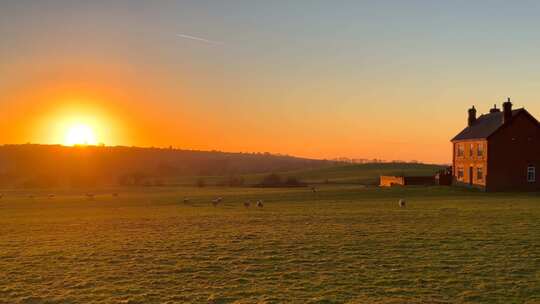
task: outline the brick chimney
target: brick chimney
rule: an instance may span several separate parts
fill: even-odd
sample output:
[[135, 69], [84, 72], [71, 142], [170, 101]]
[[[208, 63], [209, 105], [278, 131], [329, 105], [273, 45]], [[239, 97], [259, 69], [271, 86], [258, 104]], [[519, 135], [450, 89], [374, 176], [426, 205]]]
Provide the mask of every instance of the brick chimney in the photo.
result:
[[503, 103], [503, 122], [504, 124], [509, 122], [511, 120], [512, 116], [512, 104], [509, 97], [508, 97], [507, 101]]
[[468, 110], [468, 125], [469, 127], [473, 125], [476, 121], [476, 110], [474, 106]]
[[492, 109], [490, 109], [490, 113], [496, 113], [500, 112], [500, 108], [499, 110], [496, 105], [495, 103]]

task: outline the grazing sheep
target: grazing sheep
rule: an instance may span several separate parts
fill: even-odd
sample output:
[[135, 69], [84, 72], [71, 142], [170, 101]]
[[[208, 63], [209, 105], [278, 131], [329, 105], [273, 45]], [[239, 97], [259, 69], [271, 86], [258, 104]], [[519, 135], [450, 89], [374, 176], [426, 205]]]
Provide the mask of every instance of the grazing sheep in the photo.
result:
[[312, 192], [315, 193], [317, 192], [317, 189], [315, 187], [311, 187]]
[[258, 208], [262, 208], [264, 205], [263, 206], [263, 201], [262, 200], [258, 200], [256, 205]]
[[54, 198], [56, 196], [53, 194], [49, 194], [48, 197], [50, 199]]
[[112, 194], [113, 197], [118, 197], [119, 195], [119, 194], [115, 192], [115, 193]]
[[215, 207], [223, 201], [223, 198], [222, 197], [219, 197], [215, 198], [212, 202], [213, 206]]
[[401, 208], [405, 208], [406, 206], [406, 201], [404, 199], [400, 199], [398, 203], [399, 207]]
[[34, 197], [34, 195], [28, 195], [28, 198], [33, 199]]
[[89, 193], [86, 194], [87, 199], [92, 200], [93, 200], [95, 196], [93, 195], [95, 194]]
[[183, 201], [185, 203], [189, 203], [189, 199], [188, 198], [184, 198]]
[[248, 201], [246, 202], [244, 202], [244, 206], [245, 208], [249, 208], [251, 205], [252, 204]]

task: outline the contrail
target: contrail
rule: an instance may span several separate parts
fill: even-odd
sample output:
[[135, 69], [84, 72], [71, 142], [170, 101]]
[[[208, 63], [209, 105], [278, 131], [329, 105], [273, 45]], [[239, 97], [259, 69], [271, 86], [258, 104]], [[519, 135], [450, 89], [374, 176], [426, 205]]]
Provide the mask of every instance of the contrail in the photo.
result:
[[224, 44], [223, 42], [215, 41], [202, 38], [189, 35], [181, 34], [177, 34], [177, 36], [182, 38], [194, 40], [210, 44], [216, 45], [220, 45]]

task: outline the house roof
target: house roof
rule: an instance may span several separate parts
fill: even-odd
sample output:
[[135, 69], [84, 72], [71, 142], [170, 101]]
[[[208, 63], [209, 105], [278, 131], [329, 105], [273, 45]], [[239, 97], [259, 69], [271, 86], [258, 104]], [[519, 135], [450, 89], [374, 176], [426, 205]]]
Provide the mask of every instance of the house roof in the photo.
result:
[[[463, 140], [472, 139], [484, 139], [488, 137], [499, 129], [503, 124], [503, 111], [485, 114], [478, 117], [474, 124], [472, 126], [468, 126], [455, 136], [451, 141]], [[512, 110], [512, 118], [523, 112], [527, 112], [524, 108]]]

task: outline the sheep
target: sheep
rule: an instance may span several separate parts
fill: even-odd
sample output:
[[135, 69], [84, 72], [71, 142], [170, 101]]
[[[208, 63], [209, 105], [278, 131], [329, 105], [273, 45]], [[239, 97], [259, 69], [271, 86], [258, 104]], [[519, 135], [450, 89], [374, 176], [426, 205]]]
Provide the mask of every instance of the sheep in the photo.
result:
[[95, 196], [93, 195], [95, 194], [89, 193], [86, 194], [87, 199], [92, 200], [93, 200]]
[[0, 194], [0, 199], [4, 198], [3, 197], [3, 194]]
[[29, 197], [27, 198], [33, 199], [34, 197], [35, 196], [31, 194], [27, 196]]
[[311, 189], [313, 193], [317, 193], [317, 188], [313, 187], [311, 187]]
[[189, 203], [189, 199], [188, 198], [184, 198], [183, 201], [183, 203]]
[[49, 194], [48, 197], [50, 199], [54, 198], [56, 196], [53, 194]]
[[213, 206], [215, 207], [223, 201], [223, 198], [222, 197], [218, 197], [213, 200], [212, 201]]
[[400, 199], [398, 202], [398, 204], [400, 208], [404, 208], [406, 207], [406, 203], [405, 199]]
[[263, 206], [263, 202], [264, 201], [260, 200], [256, 202], [258, 203], [255, 205], [259, 208], [263, 208], [264, 204]]
[[251, 205], [252, 204], [248, 201], [246, 202], [244, 202], [244, 206], [245, 208], [249, 208]]
[[114, 197], [118, 197], [119, 195], [119, 194], [115, 192], [116, 193], [112, 193], [113, 198]]

